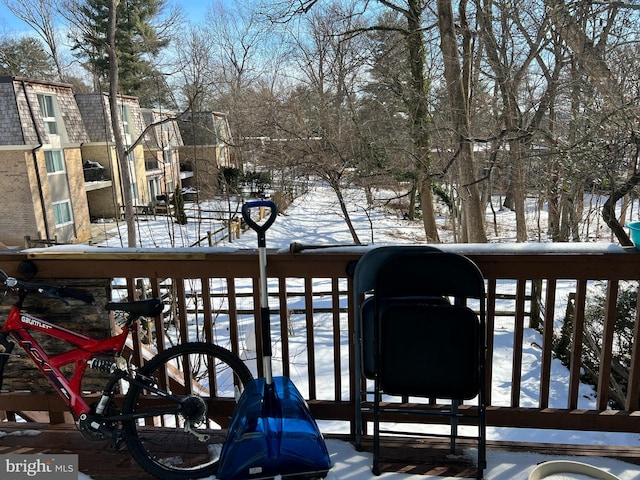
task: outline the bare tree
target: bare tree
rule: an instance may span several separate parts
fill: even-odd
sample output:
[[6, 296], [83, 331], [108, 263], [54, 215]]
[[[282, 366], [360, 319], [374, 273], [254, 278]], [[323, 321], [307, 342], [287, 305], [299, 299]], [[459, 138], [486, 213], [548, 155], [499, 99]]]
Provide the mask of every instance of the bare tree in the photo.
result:
[[358, 36], [343, 37], [340, 33], [357, 30], [360, 26], [358, 17], [353, 14], [354, 5], [332, 2], [326, 5], [320, 5], [303, 18], [304, 28], [294, 35], [296, 68], [300, 85], [289, 94], [287, 112], [278, 119], [278, 130], [287, 135], [289, 148], [295, 154], [290, 157], [296, 167], [319, 176], [332, 188], [338, 199], [341, 211], [354, 242], [361, 243], [350, 217], [350, 205], [343, 192], [344, 186], [352, 182], [349, 177], [353, 171], [355, 154], [359, 140], [358, 130], [355, 123], [358, 100], [357, 93], [360, 89], [367, 57], [363, 38]]
[[[594, 41], [588, 36], [583, 23], [573, 15], [564, 0], [545, 0], [545, 5], [550, 13], [550, 17], [557, 32], [570, 48], [579, 64], [602, 97], [606, 100], [611, 108], [620, 111], [623, 125], [626, 125], [630, 142], [637, 151], [640, 144], [636, 125], [638, 116], [637, 103], [630, 102], [629, 97], [613, 74], [607, 63], [605, 56], [609, 35], [619, 13], [626, 9], [635, 7], [617, 3], [602, 6], [606, 11], [607, 22], [601, 22], [599, 42]], [[632, 245], [631, 241], [616, 217], [615, 210], [615, 203], [625, 195], [636, 185], [640, 183], [640, 173], [633, 169], [630, 175], [623, 183], [622, 187], [614, 191], [603, 207], [602, 216], [622, 245]]]
[[60, 81], [65, 80], [65, 72], [62, 63], [59, 45], [59, 37], [57, 31], [57, 24], [59, 16], [59, 0], [3, 0], [3, 2], [12, 13], [31, 27], [44, 42], [53, 61]]
[[411, 84], [409, 106], [409, 112], [412, 122], [412, 136], [414, 141], [416, 161], [418, 168], [418, 187], [425, 231], [428, 240], [435, 243], [440, 242], [435, 219], [434, 203], [432, 191], [431, 139], [429, 127], [429, 115], [427, 106], [428, 84], [425, 69], [425, 46], [423, 22], [426, 3], [419, 0], [406, 0], [406, 4], [397, 4], [384, 0], [379, 0], [383, 5], [402, 14], [405, 18], [407, 27], [405, 36], [409, 60], [409, 68], [411, 75]]
[[[425, 231], [428, 241], [436, 243], [440, 241], [437, 228], [433, 194], [433, 170], [431, 150], [431, 136], [430, 113], [428, 107], [428, 97], [430, 85], [426, 68], [425, 53], [426, 49], [425, 38], [425, 14], [429, 3], [419, 0], [404, 0], [400, 1], [376, 0], [378, 4], [402, 18], [404, 22], [403, 26], [384, 24], [375, 22], [347, 32], [351, 35], [355, 32], [388, 31], [395, 31], [403, 37], [407, 56], [408, 86], [402, 94], [408, 120], [410, 134], [413, 144], [412, 154], [417, 175], [417, 186]], [[312, 0], [298, 3], [291, 13], [308, 13], [312, 7], [319, 8], [318, 2]], [[360, 15], [373, 5], [366, 1], [359, 4], [352, 4], [352, 15]], [[411, 201], [410, 215], [413, 219], [413, 201]], [[281, 7], [288, 2], [280, 2]]]
[[[239, 148], [237, 154], [242, 155], [242, 139], [259, 136], [268, 136], [274, 134], [270, 120], [273, 116], [273, 99], [278, 96], [274, 91], [282, 87], [279, 80], [284, 77], [283, 67], [285, 55], [282, 35], [284, 26], [270, 24], [256, 11], [235, 3], [230, 6], [226, 3], [219, 0], [213, 3], [207, 15], [206, 32], [210, 39], [212, 51], [211, 63], [212, 71], [211, 79], [212, 95], [210, 99], [210, 108], [228, 112], [230, 122], [233, 126], [235, 143]], [[243, 158], [238, 158], [238, 164], [244, 165]]]
[[[528, 118], [538, 124], [527, 125], [527, 117], [523, 113], [527, 109], [520, 99], [530, 100], [521, 94], [532, 66], [540, 57], [542, 49], [546, 47], [549, 24], [544, 17], [538, 22], [529, 22], [525, 24], [522, 18], [528, 12], [522, 12], [524, 4], [506, 1], [499, 3], [500, 7], [494, 14], [494, 4], [490, 2], [476, 2], [481, 34], [484, 41], [487, 61], [495, 75], [495, 82], [501, 94], [501, 108], [500, 115], [503, 131], [502, 136], [508, 147], [509, 167], [510, 171], [506, 203], [516, 214], [516, 239], [521, 242], [527, 240], [527, 231], [525, 217], [525, 202], [527, 186], [525, 180], [525, 160], [529, 155], [529, 148], [532, 137], [548, 107], [548, 103], [544, 102], [538, 105], [542, 108], [539, 115], [531, 114]], [[547, 84], [547, 88], [555, 88], [557, 83], [552, 82]], [[539, 89], [543, 95], [545, 90]]]
[[[457, 138], [457, 159], [459, 182], [459, 194], [462, 201], [463, 211], [463, 239], [470, 242], [479, 242], [483, 243], [487, 241], [486, 233], [484, 229], [484, 209], [480, 202], [480, 196], [475, 171], [472, 137], [470, 133], [470, 118], [469, 103], [470, 93], [469, 75], [471, 59], [469, 48], [464, 46], [465, 56], [461, 59], [459, 54], [457, 38], [458, 28], [456, 28], [451, 0], [437, 0], [438, 22], [446, 83], [451, 113], [451, 122], [453, 131]], [[465, 26], [466, 18], [464, 6], [467, 2], [461, 2], [460, 11], [461, 26]]]
[[184, 32], [181, 38], [176, 39], [175, 56], [176, 60], [175, 69], [180, 77], [182, 102], [192, 111], [203, 111], [213, 103], [215, 84], [215, 67], [213, 61], [215, 54], [215, 47], [211, 35], [200, 28], [190, 27]]
[[108, 29], [105, 47], [109, 57], [110, 66], [109, 75], [109, 102], [112, 126], [116, 147], [116, 153], [123, 185], [123, 201], [125, 209], [125, 217], [127, 225], [127, 243], [128, 247], [135, 247], [137, 242], [136, 235], [131, 184], [131, 175], [129, 167], [126, 144], [123, 131], [120, 110], [118, 102], [119, 93], [118, 89], [119, 83], [119, 75], [118, 58], [115, 46], [116, 24], [116, 12], [120, 0], [110, 0], [109, 7]]

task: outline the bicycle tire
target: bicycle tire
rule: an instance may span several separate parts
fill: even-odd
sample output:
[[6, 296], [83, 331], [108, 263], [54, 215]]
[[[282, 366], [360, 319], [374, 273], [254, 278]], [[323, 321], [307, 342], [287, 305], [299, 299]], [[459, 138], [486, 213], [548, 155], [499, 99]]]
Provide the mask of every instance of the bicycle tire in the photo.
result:
[[[151, 409], [176, 405], [173, 401], [137, 385], [130, 385], [123, 404], [123, 415], [133, 414], [138, 415], [149, 413], [143, 419], [122, 421], [128, 450], [134, 459], [145, 471], [161, 479], [174, 480], [208, 477], [216, 473], [225, 430], [230, 420], [231, 400], [237, 401], [244, 386], [253, 380], [253, 376], [242, 360], [225, 348], [207, 343], [196, 342], [177, 345], [157, 355], [139, 369], [140, 378], [151, 377], [155, 379], [154, 386], [182, 399], [181, 412], [176, 414], [154, 415]], [[199, 440], [196, 435], [185, 430], [185, 418], [202, 419], [193, 429], [199, 434], [210, 435], [206, 441]], [[212, 378], [209, 368], [212, 359], [216, 369]], [[191, 372], [190, 381], [185, 381], [184, 372]], [[222, 400], [227, 405], [221, 406], [210, 400]], [[213, 389], [209, 383], [213, 377]]]

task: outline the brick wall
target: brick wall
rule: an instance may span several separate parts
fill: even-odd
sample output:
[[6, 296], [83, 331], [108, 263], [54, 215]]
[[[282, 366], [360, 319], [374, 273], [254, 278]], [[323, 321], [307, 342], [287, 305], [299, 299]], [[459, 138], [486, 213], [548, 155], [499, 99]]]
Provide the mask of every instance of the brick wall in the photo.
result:
[[40, 209], [40, 201], [37, 195], [34, 199], [28, 180], [36, 177], [28, 172], [33, 170], [33, 159], [29, 150], [22, 151], [5, 151], [0, 162], [0, 178], [2, 178], [2, 185], [3, 195], [0, 204], [0, 241], [6, 245], [15, 246], [24, 246], [24, 235], [39, 237], [38, 225], [43, 226], [36, 216], [35, 209]]
[[86, 192], [85, 189], [82, 162], [82, 158], [80, 148], [74, 148], [65, 150], [65, 156], [70, 195], [73, 210], [75, 229], [76, 241], [83, 242], [91, 239], [91, 229], [89, 211]]

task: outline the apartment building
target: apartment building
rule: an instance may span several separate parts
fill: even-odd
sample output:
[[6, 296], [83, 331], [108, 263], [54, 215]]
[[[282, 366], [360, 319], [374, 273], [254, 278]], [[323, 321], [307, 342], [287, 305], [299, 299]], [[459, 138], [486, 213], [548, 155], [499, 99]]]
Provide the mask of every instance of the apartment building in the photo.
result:
[[205, 196], [217, 193], [219, 175], [222, 168], [236, 166], [232, 154], [233, 139], [226, 114], [217, 112], [196, 112], [183, 114], [180, 118], [179, 126], [184, 145], [180, 150], [180, 156], [183, 166], [183, 170], [189, 170], [193, 172], [193, 178], [185, 185], [196, 186]]
[[162, 203], [169, 199], [176, 189], [181, 188], [183, 178], [191, 177], [191, 171], [181, 176], [180, 165], [180, 156], [179, 149], [184, 144], [176, 121], [174, 112], [152, 109], [143, 109], [142, 114], [147, 127], [143, 142], [147, 184], [152, 203]]
[[86, 241], [91, 236], [90, 219], [83, 178], [81, 146], [88, 138], [70, 84], [43, 82], [24, 78], [4, 76], [0, 78], [0, 119], [3, 133], [0, 137], [0, 181], [3, 193], [3, 200], [0, 204], [0, 241], [6, 245], [24, 245], [26, 237], [61, 243]]
[[[89, 140], [81, 146], [82, 159], [89, 168], [95, 168], [97, 164], [104, 169], [104, 179], [88, 181], [86, 186], [88, 205], [91, 216], [95, 218], [120, 218], [123, 214], [122, 174], [117, 159], [116, 148], [109, 104], [109, 95], [101, 93], [92, 93], [88, 94], [76, 94], [75, 97]], [[141, 207], [148, 206], [152, 201], [146, 179], [145, 154], [143, 143], [138, 143], [127, 157], [131, 182], [130, 186], [134, 205]], [[146, 127], [141, 110], [136, 97], [126, 96], [119, 96], [118, 104], [126, 146], [133, 146]]]
[[[74, 94], [71, 85], [23, 78], [0, 76], [0, 122], [3, 134], [0, 138], [0, 186], [5, 194], [0, 206], [0, 245], [23, 246], [27, 237], [43, 244], [84, 242], [91, 238], [91, 220], [99, 218], [121, 218], [124, 213], [122, 177], [117, 159], [108, 95], [100, 93]], [[118, 96], [118, 109], [126, 144], [132, 147], [128, 157], [132, 195], [136, 213], [156, 212], [155, 206], [191, 179], [197, 170], [201, 177], [187, 186], [216, 188], [219, 168], [231, 165], [229, 152], [232, 139], [225, 115], [209, 112], [188, 117], [181, 125], [189, 125], [190, 133], [196, 127], [197, 135], [188, 135], [191, 142], [198, 142], [185, 149], [182, 128], [172, 112], [141, 109], [135, 96]]]

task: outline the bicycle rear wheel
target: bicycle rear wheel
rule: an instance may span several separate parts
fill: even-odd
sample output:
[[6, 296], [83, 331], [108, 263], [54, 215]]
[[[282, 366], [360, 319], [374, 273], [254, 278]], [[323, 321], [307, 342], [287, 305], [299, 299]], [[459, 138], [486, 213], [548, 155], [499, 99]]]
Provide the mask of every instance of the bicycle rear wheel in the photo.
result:
[[169, 394], [168, 396], [136, 385], [130, 385], [123, 406], [123, 415], [137, 415], [139, 419], [122, 421], [128, 448], [136, 462], [149, 473], [161, 479], [178, 479], [199, 478], [214, 475], [217, 469], [220, 452], [233, 409], [243, 389], [253, 378], [245, 364], [233, 353], [221, 347], [205, 343], [186, 343], [171, 348], [161, 353], [138, 370], [138, 378], [147, 379], [149, 385]]

